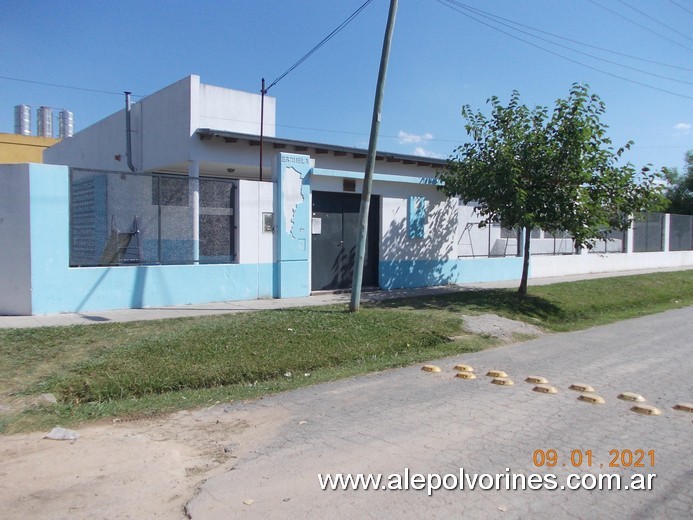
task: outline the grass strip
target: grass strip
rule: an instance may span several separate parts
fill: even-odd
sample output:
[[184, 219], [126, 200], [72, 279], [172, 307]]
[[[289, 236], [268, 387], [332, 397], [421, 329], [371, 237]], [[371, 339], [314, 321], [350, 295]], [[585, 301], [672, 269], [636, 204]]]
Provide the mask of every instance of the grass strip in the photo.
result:
[[0, 414], [0, 431], [7, 432], [46, 427], [58, 423], [68, 425], [105, 417], [150, 415], [217, 402], [254, 397], [320, 382], [476, 350], [496, 343], [487, 337], [465, 336], [452, 343], [447, 337], [461, 335], [460, 314], [492, 313], [528, 322], [551, 331], [575, 330], [678, 307], [693, 305], [693, 270], [647, 275], [610, 278], [533, 287], [528, 297], [519, 301], [514, 290], [472, 290], [433, 296], [393, 300], [363, 306], [358, 314], [349, 313], [344, 306], [267, 311], [218, 316], [129, 323], [0, 330], [0, 402], [29, 401], [31, 396], [51, 391], [59, 400], [58, 406], [26, 406], [17, 412]]

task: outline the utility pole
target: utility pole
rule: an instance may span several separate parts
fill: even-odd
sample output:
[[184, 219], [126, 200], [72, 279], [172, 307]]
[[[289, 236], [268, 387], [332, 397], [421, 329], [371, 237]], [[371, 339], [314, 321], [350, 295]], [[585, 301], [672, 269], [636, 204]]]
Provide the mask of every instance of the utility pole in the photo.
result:
[[355, 258], [354, 273], [349, 311], [354, 312], [359, 311], [367, 238], [369, 213], [372, 188], [373, 172], [376, 159], [377, 142], [381, 117], [382, 100], [386, 76], [392, 37], [398, 4], [398, 0], [391, 0], [383, 45], [375, 96], [368, 152], [360, 208], [357, 249]]
[[259, 180], [262, 181], [263, 179], [263, 155], [264, 133], [264, 100], [268, 89], [265, 88], [265, 78], [263, 77], [261, 81], [261, 111], [260, 134], [260, 146], [259, 169]]

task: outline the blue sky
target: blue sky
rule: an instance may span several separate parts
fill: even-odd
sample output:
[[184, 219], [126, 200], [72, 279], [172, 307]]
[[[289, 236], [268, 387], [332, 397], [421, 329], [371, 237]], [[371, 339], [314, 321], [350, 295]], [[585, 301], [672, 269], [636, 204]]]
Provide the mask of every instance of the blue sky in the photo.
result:
[[[486, 99], [495, 94], [505, 101], [516, 88], [526, 105], [552, 105], [557, 97], [566, 97], [573, 82], [586, 82], [608, 105], [604, 118], [616, 147], [631, 139], [636, 143], [627, 158], [636, 165], [682, 166], [684, 153], [693, 146], [693, 0], [458, 0], [453, 10], [447, 0], [400, 0], [384, 99], [379, 150], [446, 158], [466, 137], [460, 110], [464, 104], [487, 111]], [[19, 103], [73, 110], [77, 131], [122, 108], [124, 89], [144, 96], [188, 75], [199, 74], [203, 83], [259, 93], [261, 77], [272, 82], [351, 14], [365, 0], [198, 0], [40, 1], [0, 0], [0, 132], [13, 133], [13, 107]], [[268, 92], [277, 99], [277, 136], [367, 148], [374, 92], [389, 0], [373, 0], [352, 23]], [[504, 18], [505, 27], [478, 17], [496, 30], [462, 14], [464, 4]], [[616, 54], [535, 32], [516, 23], [622, 54]], [[102, 93], [29, 83], [10, 78], [110, 92]], [[513, 30], [511, 26], [571, 48], [567, 49]], [[611, 62], [576, 53], [573, 48]]]

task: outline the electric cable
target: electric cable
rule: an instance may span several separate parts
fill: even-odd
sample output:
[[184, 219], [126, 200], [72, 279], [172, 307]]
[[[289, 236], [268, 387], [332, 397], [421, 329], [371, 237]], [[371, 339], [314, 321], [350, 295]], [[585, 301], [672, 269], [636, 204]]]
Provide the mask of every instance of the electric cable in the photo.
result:
[[656, 23], [681, 36], [689, 40], [693, 41], [693, 38], [686, 34], [681, 32], [667, 24], [656, 19], [650, 15], [639, 9], [629, 4], [623, 0], [616, 0], [625, 6], [637, 12]]
[[[4, 76], [0, 76], [0, 79], [12, 81], [22, 82], [32, 84], [62, 88], [95, 93], [114, 95], [122, 96], [124, 92], [117, 92], [81, 87], [71, 86], [67, 85], [44, 82], [12, 77]], [[132, 94], [133, 97], [137, 97], [139, 98], [144, 97], [144, 95]]]
[[693, 82], [688, 81], [659, 74], [623, 64], [585, 52], [573, 48], [530, 33], [521, 29], [515, 28], [508, 24], [493, 19], [493, 15], [488, 16], [482, 13], [477, 10], [466, 5], [452, 0], [446, 0], [448, 3], [456, 5], [464, 9], [468, 9], [482, 17], [489, 19], [497, 23], [510, 29], [551, 44], [588, 57], [614, 65], [628, 69], [658, 78], [685, 84], [693, 85]]
[[628, 21], [633, 24], [638, 26], [664, 39], [690, 51], [693, 51], [693, 49], [673, 39], [654, 30], [649, 27], [631, 19], [620, 13], [593, 0], [586, 0], [591, 3], [605, 10], [610, 12], [615, 15]]
[[479, 14], [483, 14], [489, 17], [507, 22], [514, 25], [518, 26], [559, 39], [587, 47], [632, 59], [670, 68], [687, 71], [693, 71], [693, 68], [670, 64], [633, 55], [598, 46], [556, 34], [517, 22], [471, 6], [457, 2], [452, 3], [473, 11]]
[[645, 83], [627, 78], [598, 68], [568, 57], [556, 52], [526, 40], [494, 26], [481, 20], [466, 12], [457, 8], [445, 0], [435, 0], [443, 5], [471, 19], [496, 31], [500, 32], [512, 38], [549, 53], [566, 60], [590, 69], [630, 83], [636, 84], [641, 86], [687, 99], [693, 99], [693, 96], [683, 94], [658, 87]]
[[338, 26], [314, 47], [272, 82], [269, 86], [264, 89], [265, 93], [304, 62], [312, 55], [356, 18], [373, 0], [367, 0], [343, 22]]

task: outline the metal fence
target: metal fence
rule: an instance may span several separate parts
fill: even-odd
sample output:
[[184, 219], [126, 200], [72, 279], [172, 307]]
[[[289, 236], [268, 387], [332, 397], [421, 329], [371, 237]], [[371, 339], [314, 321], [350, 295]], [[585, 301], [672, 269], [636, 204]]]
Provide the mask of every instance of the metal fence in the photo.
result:
[[[457, 258], [470, 257], [496, 257], [515, 256], [521, 254], [517, 230], [503, 227], [498, 223], [481, 229], [471, 214], [460, 215], [457, 248]], [[665, 239], [667, 215], [659, 213], [647, 213], [636, 216], [633, 223], [632, 252], [651, 252], [664, 251], [666, 243]], [[552, 233], [538, 229], [532, 229], [531, 255], [567, 255], [576, 254], [575, 243], [568, 233], [562, 232]], [[669, 215], [668, 238], [668, 251], [682, 251], [693, 250], [693, 216], [685, 215]], [[607, 232], [605, 239], [592, 241], [587, 251], [593, 254], [605, 254], [626, 253], [628, 249], [628, 231], [612, 230]]]
[[[190, 264], [195, 262], [195, 249], [190, 191], [191, 182], [198, 182], [186, 176], [139, 172], [133, 173], [71, 168], [70, 175], [70, 266], [106, 266], [140, 264]], [[229, 263], [235, 260], [235, 204], [236, 182], [231, 180], [201, 177], [199, 181], [199, 263]]]
[[669, 251], [680, 251], [693, 250], [693, 216], [689, 215], [676, 215], [672, 214], [670, 217], [669, 238]]

